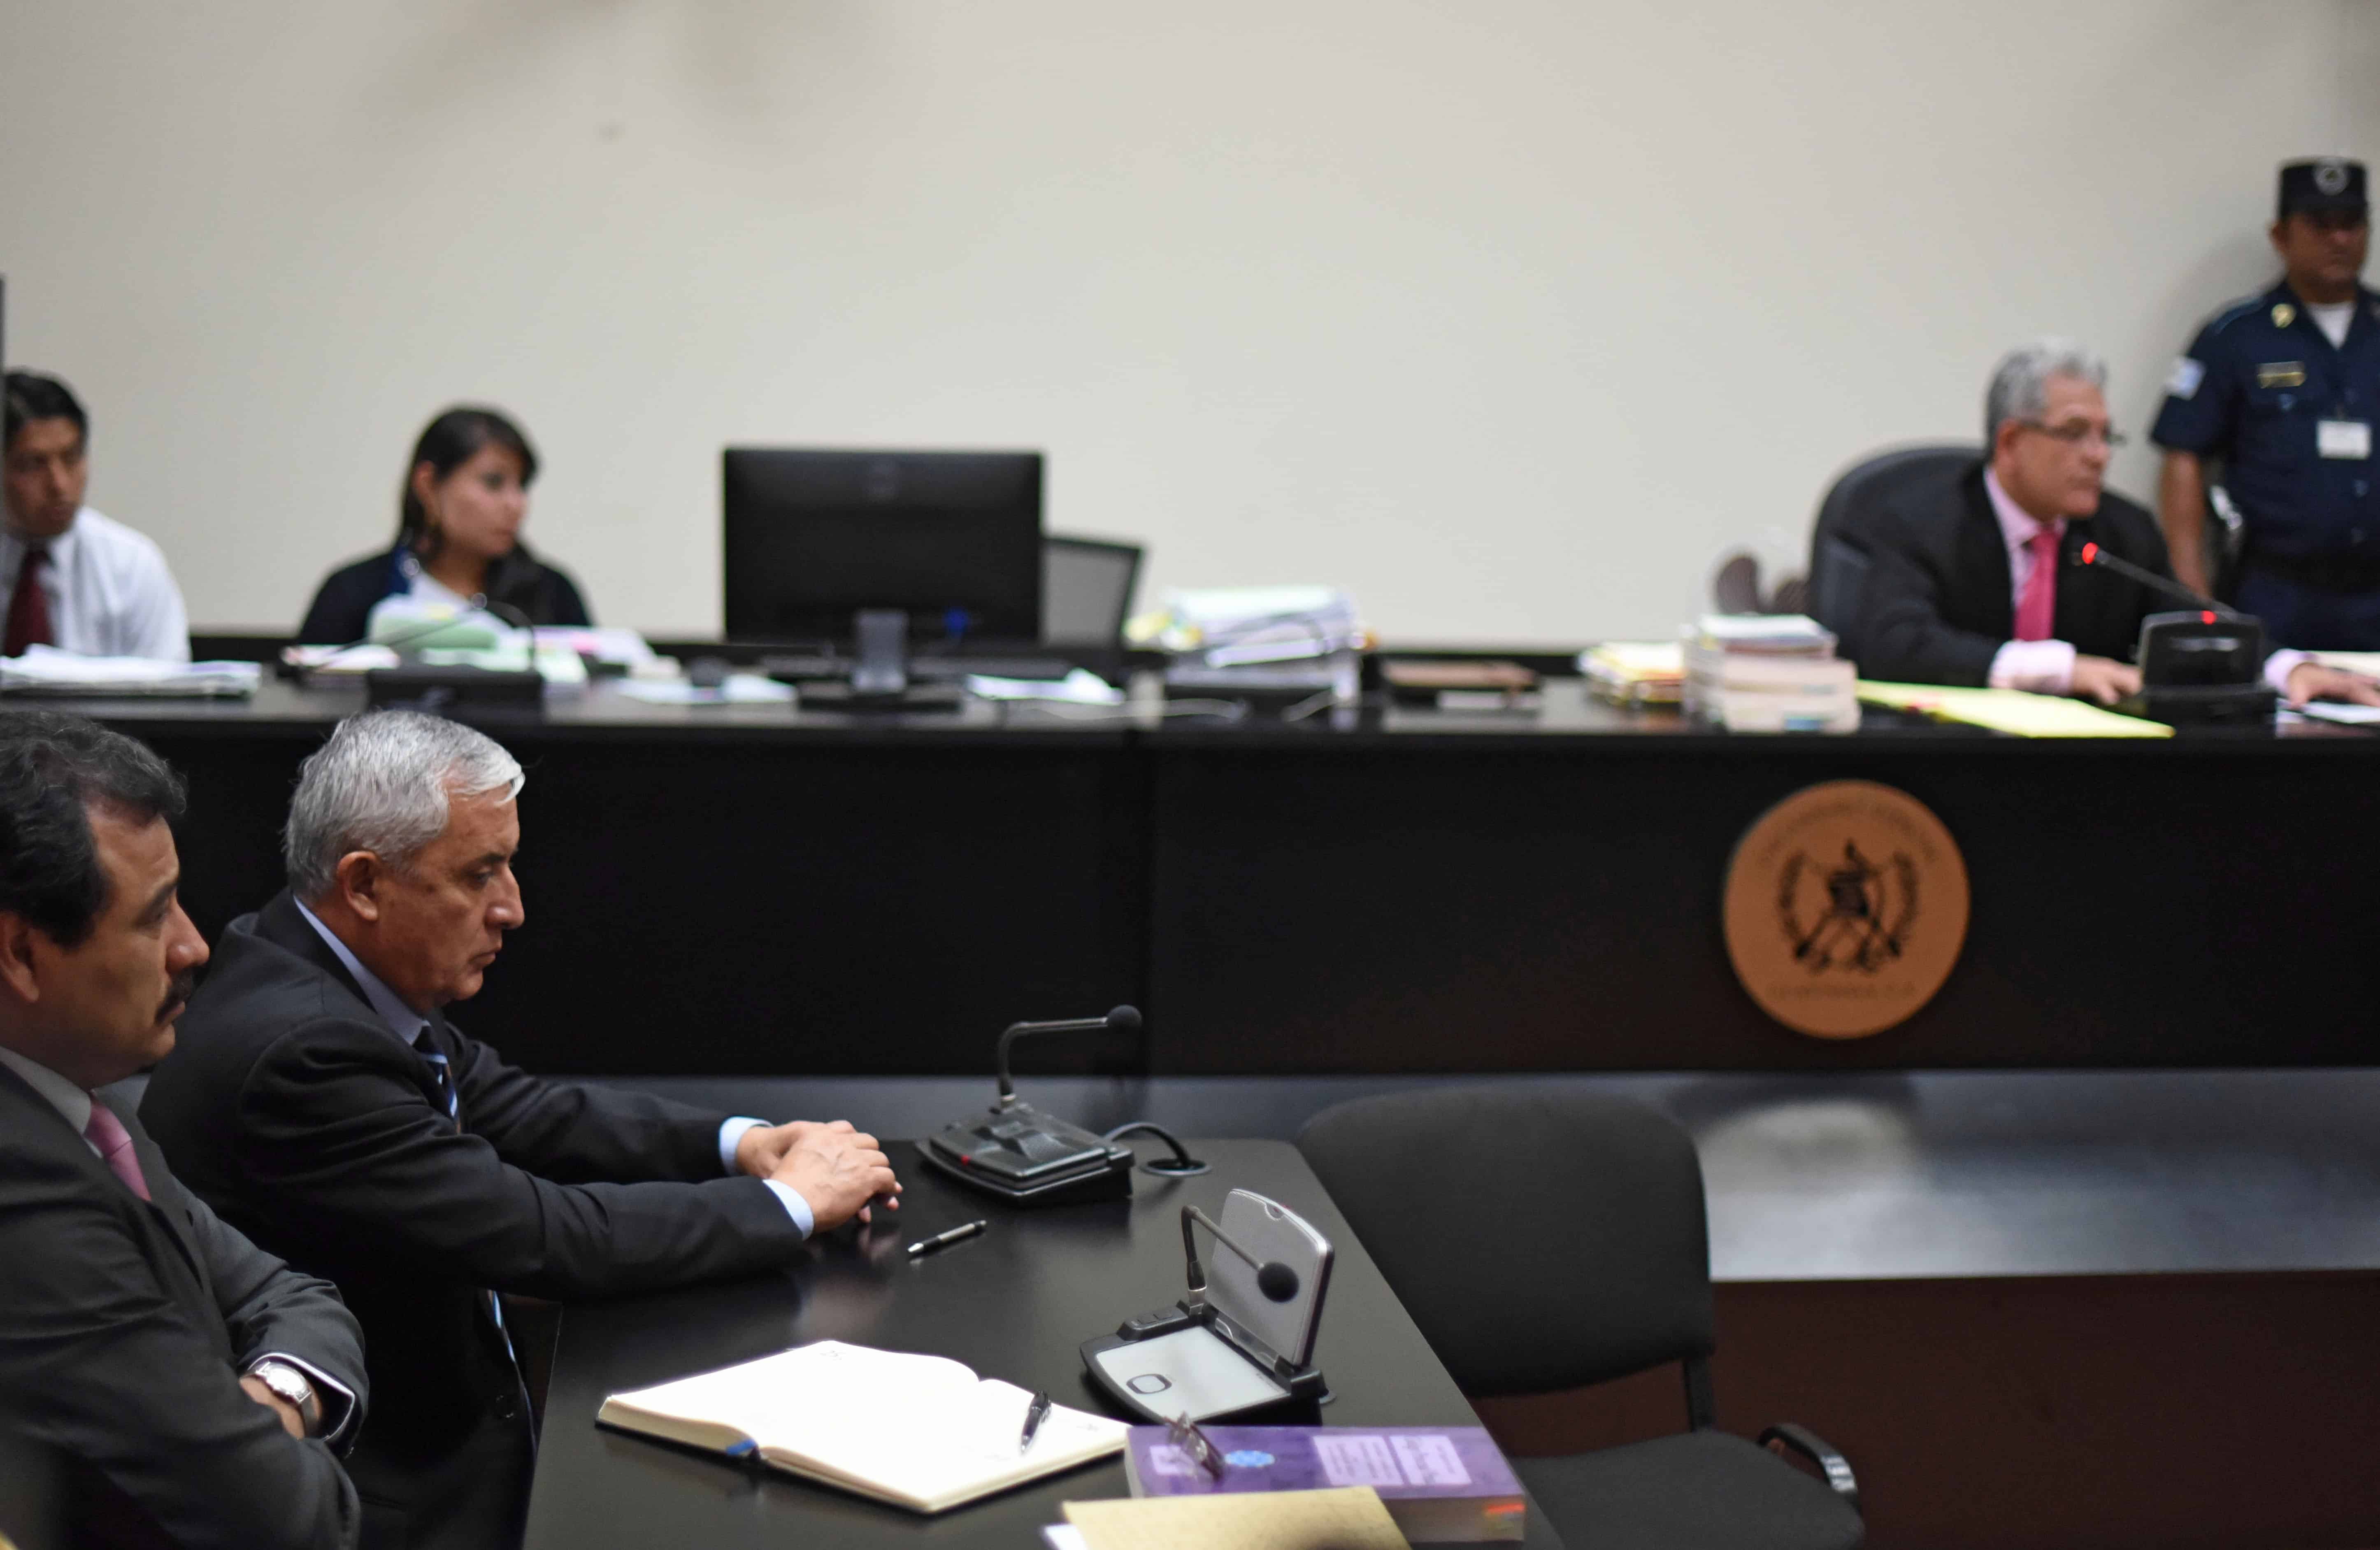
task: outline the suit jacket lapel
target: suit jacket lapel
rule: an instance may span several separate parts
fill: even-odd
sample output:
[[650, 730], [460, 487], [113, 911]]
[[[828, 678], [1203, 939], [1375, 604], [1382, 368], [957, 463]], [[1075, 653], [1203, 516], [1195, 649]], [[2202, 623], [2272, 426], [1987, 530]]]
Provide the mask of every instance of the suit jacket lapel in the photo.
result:
[[[150, 1219], [160, 1225], [197, 1282], [198, 1290], [208, 1305], [212, 1306], [212, 1288], [203, 1260], [188, 1235], [182, 1218], [178, 1187], [172, 1175], [169, 1165], [140, 1123], [136, 1114], [129, 1115], [114, 1104], [107, 1105], [126, 1127], [136, 1160], [151, 1196], [145, 1206]], [[102, 1161], [111, 1181], [121, 1184]], [[106, 1104], [105, 1098], [94, 1095], [94, 1104]]]
[[1984, 465], [1979, 462], [1961, 481], [1963, 515], [1957, 540], [1957, 562], [1960, 573], [1975, 578], [1972, 595], [1989, 610], [1989, 621], [1984, 621], [1979, 632], [2006, 636], [2013, 631], [2014, 602], [2005, 541], [1983, 482]]
[[[95, 1192], [113, 1191], [132, 1205], [152, 1232], [172, 1246], [169, 1253], [143, 1246], [168, 1288], [194, 1312], [213, 1312], [212, 1291], [199, 1254], [171, 1206], [177, 1197], [167, 1163], [135, 1119], [112, 1104], [107, 1106], [125, 1123], [152, 1200], [140, 1202], [53, 1105], [6, 1068], [0, 1068], [0, 1119], [13, 1133], [38, 1143], [67, 1161]], [[220, 1340], [228, 1357], [228, 1340], [223, 1340], [220, 1316], [194, 1318], [196, 1325]]]
[[[2128, 656], [2132, 642], [2126, 636], [2144, 600], [2151, 610], [2162, 604], [2154, 597], [2144, 599], [2138, 584], [2111, 571], [2075, 565], [2072, 560], [2086, 542], [2103, 542], [2114, 530], [2107, 517], [2105, 498], [2089, 521], [2069, 521], [2059, 550], [2053, 633], [2059, 639], [2073, 642], [2083, 652]], [[2120, 547], [2110, 545], [2110, 553], [2122, 554]]]
[[2122, 580], [2111, 572], [2094, 570], [2070, 563], [2083, 543], [2090, 541], [2092, 522], [2069, 520], [2059, 546], [2053, 613], [2053, 636], [2070, 642], [2097, 641], [2103, 633], [2097, 627], [2110, 602], [2111, 584]]
[[[257, 936], [278, 946], [326, 974], [353, 997], [359, 1018], [382, 1027], [382, 1019], [352, 973], [298, 910], [294, 897], [285, 888], [257, 913], [249, 929]], [[454, 1038], [442, 1018], [433, 1015], [431, 1020], [434, 1045], [449, 1056], [451, 1076]], [[443, 1107], [436, 1091], [435, 1079], [424, 1061], [419, 1078], [425, 1097], [435, 1107]]]

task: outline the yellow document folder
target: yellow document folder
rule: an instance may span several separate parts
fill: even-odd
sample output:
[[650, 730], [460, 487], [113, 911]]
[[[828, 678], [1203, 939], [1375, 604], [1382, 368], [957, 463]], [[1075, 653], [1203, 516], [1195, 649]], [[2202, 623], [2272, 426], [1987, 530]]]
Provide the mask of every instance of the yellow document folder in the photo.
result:
[[2165, 724], [2120, 714], [2073, 699], [2008, 690], [1962, 688], [1859, 680], [1856, 694], [1864, 702], [2029, 738], [2166, 738], [2173, 735], [2173, 727]]
[[1175, 1496], [1065, 1502], [1063, 1511], [1088, 1550], [1405, 1550], [1407, 1544], [1375, 1491], [1367, 1486], [1237, 1495]]

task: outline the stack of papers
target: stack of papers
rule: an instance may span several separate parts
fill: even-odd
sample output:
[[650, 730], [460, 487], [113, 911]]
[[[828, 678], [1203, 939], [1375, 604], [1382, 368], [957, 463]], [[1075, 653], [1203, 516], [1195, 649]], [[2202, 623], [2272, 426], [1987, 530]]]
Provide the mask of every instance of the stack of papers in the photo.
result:
[[2310, 718], [2341, 725], [2357, 726], [2380, 724], [2380, 706], [2346, 702], [2315, 701], [2294, 708], [2296, 714]]
[[625, 698], [652, 704], [786, 703], [797, 699], [795, 687], [757, 674], [732, 673], [717, 687], [699, 687], [686, 679], [622, 679], [616, 691]]
[[288, 666], [309, 674], [358, 677], [366, 672], [399, 666], [401, 659], [395, 648], [367, 643], [344, 647], [326, 645], [293, 645], [283, 649], [282, 659]]
[[2173, 736], [2174, 728], [2165, 724], [2120, 714], [2073, 699], [2008, 690], [1900, 684], [1864, 680], [1858, 683], [1858, 698], [1869, 702], [2022, 737], [2162, 738]]
[[1581, 653], [1576, 662], [1591, 693], [1609, 702], [1622, 704], [1674, 704], [1682, 700], [1685, 672], [1683, 646], [1679, 642], [1609, 641]]
[[1135, 645], [1153, 645], [1212, 668], [1314, 659], [1360, 648], [1368, 643], [1351, 597], [1340, 589], [1324, 586], [1277, 586], [1173, 591], [1157, 613], [1135, 619], [1126, 632]]
[[561, 643], [530, 645], [525, 632], [516, 632], [516, 639], [490, 648], [429, 648], [404, 653], [385, 644], [366, 644], [347, 646], [294, 645], [284, 649], [283, 661], [315, 679], [358, 678], [370, 672], [395, 668], [407, 654], [426, 665], [478, 667], [500, 671], [537, 670], [544, 679], [548, 694], [583, 690], [589, 678], [582, 654]]
[[1124, 702], [1125, 694], [1091, 671], [1076, 667], [1062, 680], [1019, 679], [971, 674], [964, 680], [967, 692], [980, 699], [1014, 702], [1042, 701], [1097, 705], [1122, 705]]
[[1698, 622], [1694, 638], [1711, 647], [1731, 653], [1832, 658], [1837, 642], [1835, 635], [1806, 615], [1737, 615], [1705, 614]]
[[532, 632], [540, 653], [554, 648], [605, 665], [632, 668], [656, 661], [656, 654], [643, 636], [634, 629], [616, 627], [539, 626]]
[[83, 656], [44, 645], [32, 645], [18, 658], [0, 658], [0, 693], [70, 696], [210, 697], [250, 697], [256, 692], [262, 673], [260, 665], [249, 662], [216, 661], [188, 664], [140, 658]]

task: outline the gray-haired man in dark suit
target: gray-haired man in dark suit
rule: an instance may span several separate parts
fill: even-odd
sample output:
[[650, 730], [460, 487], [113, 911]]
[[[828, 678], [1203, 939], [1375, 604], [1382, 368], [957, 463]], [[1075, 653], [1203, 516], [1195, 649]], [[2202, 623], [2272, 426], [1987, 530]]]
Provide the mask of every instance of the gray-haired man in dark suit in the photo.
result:
[[575, 1301], [780, 1269], [803, 1255], [806, 1239], [891, 1202], [900, 1187], [875, 1140], [845, 1123], [773, 1125], [613, 1088], [540, 1080], [453, 1026], [444, 1008], [473, 995], [526, 909], [511, 862], [520, 842], [520, 764], [480, 732], [414, 712], [379, 711], [347, 719], [304, 764], [285, 836], [291, 887], [227, 928], [176, 1050], [151, 1080], [141, 1109], [161, 1147], [196, 1190], [261, 1242], [336, 1282], [368, 1331], [376, 1402], [373, 1427], [349, 1462], [364, 1503], [366, 1550], [484, 1550], [518, 1542], [534, 1460], [533, 1424], [499, 1293]]
[[366, 1388], [359, 1327], [332, 1287], [264, 1253], [180, 1186], [132, 1113], [93, 1091], [131, 1075], [165, 1055], [208, 948], [176, 901], [179, 870], [170, 822], [183, 807], [179, 779], [147, 748], [77, 717], [0, 714], [0, 1411], [12, 1443], [67, 1461], [66, 1515], [77, 1544], [250, 1546], [353, 1545], [360, 1529], [357, 1496], [334, 1453], [358, 1433]]

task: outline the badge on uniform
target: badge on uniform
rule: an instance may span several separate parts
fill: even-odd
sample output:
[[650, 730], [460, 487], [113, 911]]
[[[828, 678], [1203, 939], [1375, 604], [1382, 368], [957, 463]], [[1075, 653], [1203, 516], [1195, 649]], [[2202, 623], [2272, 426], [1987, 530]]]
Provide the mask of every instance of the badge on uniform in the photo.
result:
[[2286, 329], [2290, 325], [2296, 315], [2294, 307], [2290, 303], [2284, 302], [2277, 304], [2272, 308], [2270, 315], [2273, 325], [2277, 328]]
[[2339, 420], [2324, 420], [2317, 422], [2317, 451], [2323, 458], [2366, 459], [2371, 456], [2372, 428], [2369, 422]]
[[2284, 361], [2260, 364], [2257, 369], [2257, 384], [2260, 388], [2296, 387], [2303, 385], [2305, 379], [2304, 364], [2301, 361]]

